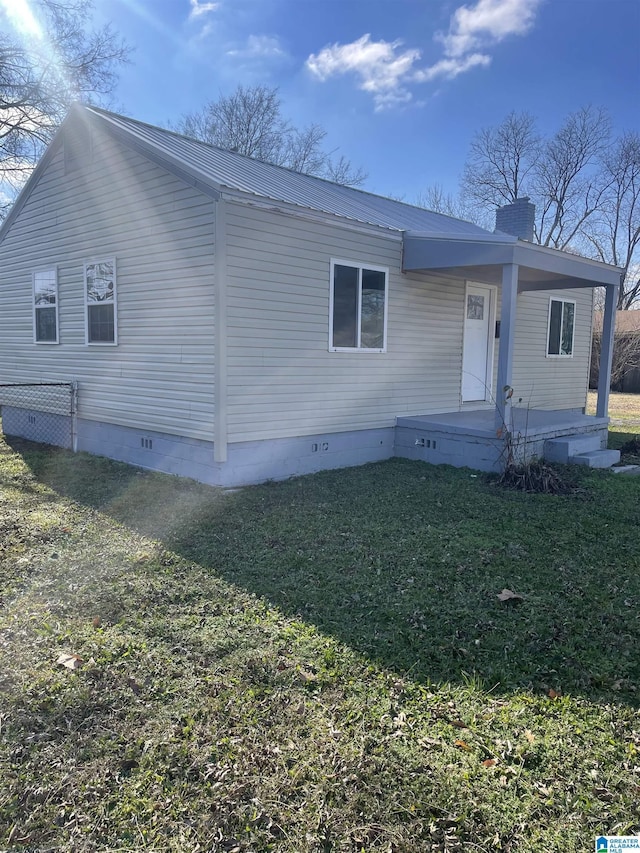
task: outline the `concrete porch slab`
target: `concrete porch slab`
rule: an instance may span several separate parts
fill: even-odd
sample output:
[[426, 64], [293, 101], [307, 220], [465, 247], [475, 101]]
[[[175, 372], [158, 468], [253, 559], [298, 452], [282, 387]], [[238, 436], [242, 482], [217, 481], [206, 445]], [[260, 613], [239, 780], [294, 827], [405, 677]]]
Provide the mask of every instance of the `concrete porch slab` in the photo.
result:
[[[552, 433], [561, 434], [583, 433], [608, 427], [609, 419], [586, 415], [581, 412], [569, 410], [532, 410], [513, 407], [513, 418], [514, 434], [531, 435]], [[488, 438], [496, 438], [495, 414], [493, 408], [475, 410], [468, 410], [435, 414], [397, 417], [397, 426], [440, 430], [452, 433], [472, 435]]]
[[513, 409], [514, 430], [510, 446], [505, 445], [504, 436], [496, 429], [494, 409], [481, 409], [402, 417], [397, 417], [395, 435], [395, 455], [413, 459], [419, 459], [436, 464], [445, 464], [487, 471], [500, 471], [504, 469], [510, 452], [517, 462], [521, 462], [544, 457], [545, 442], [560, 437], [579, 437], [594, 447], [605, 447], [609, 418], [598, 418], [574, 411]]

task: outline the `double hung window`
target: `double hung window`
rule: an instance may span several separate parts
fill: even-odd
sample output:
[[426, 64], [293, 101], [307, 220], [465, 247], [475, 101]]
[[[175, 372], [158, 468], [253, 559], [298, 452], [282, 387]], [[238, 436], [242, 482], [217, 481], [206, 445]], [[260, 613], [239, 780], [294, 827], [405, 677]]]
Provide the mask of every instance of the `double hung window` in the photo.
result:
[[58, 343], [58, 292], [57, 273], [55, 269], [50, 269], [33, 273], [34, 330], [34, 339], [36, 343], [46, 343], [53, 344]]
[[330, 351], [365, 350], [382, 353], [386, 347], [386, 333], [388, 286], [388, 269], [339, 261], [331, 261]]
[[551, 357], [569, 357], [573, 355], [575, 316], [575, 301], [551, 298], [549, 311], [547, 355]]
[[86, 317], [86, 339], [88, 344], [117, 344], [117, 315], [116, 270], [115, 259], [85, 263], [84, 278]]

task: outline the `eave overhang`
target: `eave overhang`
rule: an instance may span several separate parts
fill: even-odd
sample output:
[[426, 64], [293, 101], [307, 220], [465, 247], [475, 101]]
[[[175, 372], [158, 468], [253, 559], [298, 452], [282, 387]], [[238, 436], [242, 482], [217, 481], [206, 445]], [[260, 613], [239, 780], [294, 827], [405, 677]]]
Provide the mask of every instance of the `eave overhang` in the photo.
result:
[[501, 284], [503, 267], [508, 264], [516, 265], [518, 269], [518, 291], [575, 287], [594, 287], [619, 284], [623, 272], [620, 268], [558, 250], [540, 246], [500, 233], [483, 235], [477, 238], [453, 238], [447, 235], [429, 235], [412, 232], [404, 232], [403, 243], [403, 271], [442, 272], [457, 277], [495, 284]]

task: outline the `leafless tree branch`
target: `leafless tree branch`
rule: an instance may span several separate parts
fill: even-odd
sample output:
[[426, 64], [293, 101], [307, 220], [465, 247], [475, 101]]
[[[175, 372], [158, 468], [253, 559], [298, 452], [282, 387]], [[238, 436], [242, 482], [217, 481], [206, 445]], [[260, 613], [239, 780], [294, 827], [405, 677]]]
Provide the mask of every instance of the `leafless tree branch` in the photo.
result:
[[10, 178], [19, 172], [23, 178], [33, 166], [50, 140], [74, 100], [103, 99], [113, 91], [119, 66], [129, 58], [130, 49], [109, 26], [93, 31], [88, 27], [92, 7], [91, 0], [36, 0], [30, 6], [42, 30], [42, 38], [35, 36], [23, 39], [6, 31], [0, 33], [0, 183], [6, 191], [16, 184]]
[[277, 88], [261, 85], [246, 87], [241, 85], [229, 95], [221, 95], [217, 100], [207, 103], [202, 109], [183, 116], [173, 127], [177, 131], [216, 146], [237, 152], [263, 161], [352, 186], [358, 186], [366, 180], [366, 173], [354, 167], [345, 156], [336, 156], [335, 150], [327, 151], [322, 147], [327, 133], [320, 125], [313, 124], [301, 129], [293, 126], [282, 116], [282, 104]]

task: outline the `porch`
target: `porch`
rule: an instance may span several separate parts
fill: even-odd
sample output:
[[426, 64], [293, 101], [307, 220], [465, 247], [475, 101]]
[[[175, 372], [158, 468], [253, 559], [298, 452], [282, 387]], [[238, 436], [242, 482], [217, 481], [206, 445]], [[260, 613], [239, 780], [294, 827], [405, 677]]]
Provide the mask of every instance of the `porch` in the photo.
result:
[[[509, 459], [547, 458], [560, 462], [575, 461], [593, 467], [607, 467], [615, 462], [616, 451], [606, 451], [608, 424], [608, 404], [616, 306], [621, 272], [619, 268], [533, 243], [533, 206], [524, 198], [510, 206], [513, 214], [524, 211], [531, 220], [523, 239], [519, 221], [512, 223], [514, 231], [463, 237], [405, 232], [403, 243], [403, 271], [435, 272], [467, 281], [465, 335], [470, 321], [482, 320], [482, 309], [475, 310], [483, 298], [472, 293], [477, 282], [500, 294], [500, 310], [496, 317], [497, 381], [492, 392], [493, 366], [492, 315], [470, 363], [479, 365], [476, 377], [482, 397], [465, 396], [465, 376], [471, 371], [463, 365], [461, 410], [439, 414], [398, 418], [396, 428], [396, 455], [488, 471], [502, 470]], [[516, 316], [523, 294], [576, 288], [593, 290], [598, 287], [605, 289], [605, 300], [596, 417], [575, 409], [554, 409], [554, 403], [563, 404], [562, 392], [537, 409], [517, 406], [520, 388], [513, 388]], [[574, 358], [575, 307], [569, 316], [567, 341], [560, 342], [560, 328], [564, 321], [554, 320], [551, 299], [544, 356], [548, 359]], [[467, 410], [462, 407], [463, 401], [485, 398], [494, 405]], [[583, 352], [585, 392], [588, 374], [588, 356]], [[491, 305], [493, 296], [484, 296], [484, 303]], [[557, 342], [551, 341], [555, 321]]]
[[[395, 455], [436, 464], [445, 464], [485, 471], [501, 471], [504, 467], [508, 451], [506, 430], [495, 425], [495, 408], [491, 407], [486, 409], [404, 417], [397, 417], [395, 436]], [[609, 417], [590, 416], [578, 411], [554, 410], [534, 410], [512, 406], [511, 411], [511, 427], [509, 431], [509, 440], [515, 459], [519, 461], [536, 458], [547, 458], [566, 463], [575, 453], [586, 454], [606, 449]]]

